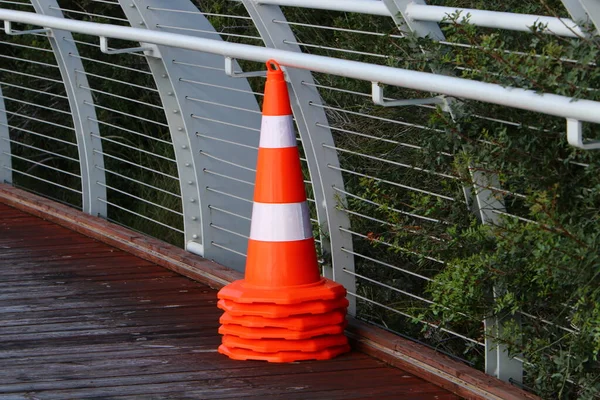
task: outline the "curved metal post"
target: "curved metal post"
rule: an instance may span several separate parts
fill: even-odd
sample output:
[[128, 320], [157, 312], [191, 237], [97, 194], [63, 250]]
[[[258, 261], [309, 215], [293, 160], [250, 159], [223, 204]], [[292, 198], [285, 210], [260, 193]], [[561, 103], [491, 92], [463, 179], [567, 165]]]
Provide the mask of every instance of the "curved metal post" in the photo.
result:
[[562, 0], [563, 4], [575, 22], [592, 22], [596, 29], [596, 35], [600, 29], [600, 4], [594, 0]]
[[[503, 317], [493, 316], [484, 320], [484, 328], [486, 333], [485, 346], [486, 355], [485, 364], [485, 372], [507, 382], [515, 382], [522, 383], [523, 375], [523, 363], [509, 356], [508, 351], [505, 345], [499, 344], [493, 339], [502, 336], [505, 320], [512, 319], [520, 324], [520, 314], [509, 317]], [[499, 195], [488, 188], [493, 187], [500, 187], [499, 179], [496, 174], [486, 174], [480, 171], [472, 170], [471, 173], [474, 185], [472, 196], [472, 205], [473, 211], [481, 223], [497, 225], [501, 223], [499, 214], [493, 211], [506, 211], [504, 201]], [[493, 287], [493, 296], [496, 297], [502, 293], [499, 288]]]
[[[52, 29], [48, 34], [48, 38], [53, 50], [65, 87], [72, 115], [79, 155], [82, 191], [82, 210], [94, 216], [107, 217], [107, 205], [97, 199], [102, 198], [106, 199], [104, 165], [101, 140], [95, 137], [100, 135], [99, 125], [95, 122], [97, 118], [93, 99], [90, 92], [82, 89], [81, 86], [89, 87], [86, 75], [78, 71], [85, 71], [79, 55], [78, 50], [70, 32]], [[64, 18], [56, 0], [30, 0], [38, 14]]]
[[[523, 364], [517, 360], [509, 357], [506, 346], [497, 343], [494, 339], [502, 332], [503, 320], [495, 316], [484, 320], [484, 329], [487, 333], [485, 341], [485, 372], [505, 381], [523, 382]], [[498, 216], [492, 210], [504, 210], [504, 204], [490, 190], [486, 189], [492, 183], [499, 187], [498, 177], [494, 175], [487, 176], [475, 170], [472, 174], [474, 184], [472, 188], [464, 186], [465, 196], [473, 211], [482, 224], [498, 223]], [[410, 4], [426, 5], [425, 0], [382, 0], [399, 29], [414, 32], [421, 37], [428, 37], [432, 40], [446, 40], [437, 23], [433, 22], [416, 21], [411, 19], [407, 9]], [[452, 116], [452, 107], [447, 107]]]
[[0, 183], [12, 183], [11, 146], [10, 142], [8, 122], [6, 112], [3, 110], [6, 110], [1, 87], [0, 85]]
[[[253, 186], [261, 117], [259, 106], [246, 79], [227, 76], [224, 71], [224, 60], [222, 56], [179, 49], [166, 46], [155, 46], [160, 57], [146, 56], [166, 111], [176, 155], [184, 209], [184, 226], [187, 250], [240, 271], [244, 270], [252, 204]], [[183, 28], [186, 34], [218, 40], [218, 34], [207, 20], [190, 1], [146, 0], [119, 0], [121, 5], [132, 26], [158, 30]], [[235, 70], [240, 67], [234, 62]]]
[[394, 21], [401, 31], [406, 32], [414, 32], [423, 37], [429, 37], [433, 40], [444, 40], [444, 36], [437, 23], [433, 22], [417, 21], [411, 19], [406, 10], [409, 4], [417, 4], [424, 5], [426, 4], [424, 0], [383, 0], [383, 1]]
[[[323, 250], [331, 253], [331, 265], [324, 270], [325, 275], [344, 285], [349, 292], [356, 293], [356, 284], [354, 274], [354, 260], [352, 254], [352, 236], [346, 232], [351, 227], [348, 215], [339, 209], [339, 202], [345, 201], [333, 188], [344, 189], [343, 177], [339, 169], [339, 162], [326, 115], [321, 105], [322, 101], [310, 71], [292, 68], [286, 68], [293, 111], [307, 160], [314, 191], [319, 222], [324, 233], [321, 237]], [[278, 6], [268, 5], [260, 5], [250, 0], [242, 0], [245, 6], [267, 47], [297, 52], [301, 52], [299, 46], [285, 42], [296, 43], [293, 33], [287, 24], [272, 22], [276, 20], [285, 21], [285, 17]], [[349, 296], [350, 304], [349, 313], [356, 314], [355, 296]]]

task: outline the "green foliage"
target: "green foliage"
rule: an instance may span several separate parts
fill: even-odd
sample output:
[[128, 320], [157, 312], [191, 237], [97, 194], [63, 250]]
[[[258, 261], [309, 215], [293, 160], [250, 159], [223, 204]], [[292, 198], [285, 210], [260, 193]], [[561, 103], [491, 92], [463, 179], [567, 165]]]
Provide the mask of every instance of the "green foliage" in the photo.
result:
[[[439, 110], [431, 114], [428, 126], [432, 129], [419, 136], [417, 143], [424, 147], [424, 167], [431, 170], [450, 165], [452, 174], [458, 177], [454, 198], [459, 199], [461, 187], [472, 187], [474, 170], [499, 177], [499, 187], [484, 187], [504, 202], [508, 215], [489, 225], [481, 225], [463, 212], [465, 204], [457, 201], [449, 206], [444, 201], [433, 201], [430, 195], [416, 194], [408, 203], [415, 213], [443, 220], [447, 224], [423, 225], [417, 236], [387, 229], [386, 240], [395, 246], [448, 261], [426, 288], [434, 303], [417, 320], [436, 320], [439, 325], [450, 329], [482, 333], [481, 320], [496, 316], [505, 323], [504, 334], [494, 339], [507, 345], [511, 354], [521, 354], [526, 361], [526, 383], [546, 398], [591, 398], [600, 392], [598, 361], [599, 342], [600, 282], [599, 159], [597, 153], [579, 151], [565, 144], [565, 120], [458, 99], [453, 105], [453, 116]], [[532, 26], [532, 33], [526, 37], [495, 32], [489, 34], [472, 25], [457, 23], [466, 16], [454, 15], [444, 30], [447, 42], [472, 46], [448, 46], [413, 37], [414, 49], [425, 48], [428, 66], [437, 71], [451, 71], [466, 78], [577, 98], [599, 100], [600, 71], [597, 67], [599, 41], [595, 39], [568, 40], [543, 33], [544, 26]], [[407, 203], [405, 196], [372, 189], [369, 185], [365, 192], [383, 204], [381, 220], [392, 221], [398, 218], [389, 208]], [[597, 139], [599, 130], [594, 126], [586, 126], [586, 136]], [[440, 153], [454, 154], [454, 161], [450, 162]], [[422, 240], [434, 236], [445, 240]], [[520, 324], [511, 319], [519, 314]], [[419, 50], [413, 57], [423, 57]]]

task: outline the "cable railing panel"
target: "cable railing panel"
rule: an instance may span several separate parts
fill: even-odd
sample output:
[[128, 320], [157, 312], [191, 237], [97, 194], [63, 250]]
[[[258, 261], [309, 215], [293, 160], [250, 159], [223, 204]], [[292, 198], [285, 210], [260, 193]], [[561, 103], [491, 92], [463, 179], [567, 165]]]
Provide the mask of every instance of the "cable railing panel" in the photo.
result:
[[[88, 77], [88, 83], [78, 85], [78, 89], [93, 97], [97, 116], [88, 119], [99, 126], [99, 133], [91, 136], [102, 143], [102, 157], [106, 165], [97, 167], [99, 171], [113, 171], [117, 174], [105, 172], [107, 181], [96, 184], [106, 190], [106, 196], [100, 200], [108, 209], [110, 218], [134, 229], [182, 246], [182, 225], [181, 200], [166, 193], [179, 193], [177, 176], [174, 160], [174, 153], [164, 109], [147, 63], [139, 53], [127, 53], [115, 55], [104, 54], [98, 40], [85, 35], [76, 35], [73, 41], [79, 49], [79, 54], [69, 56], [80, 61], [84, 68], [75, 70], [77, 74]], [[61, 2], [60, 7], [67, 18], [130, 26], [129, 22], [118, 2], [91, 2], [75, 9], [69, 2]], [[109, 41], [110, 49], [128, 47], [130, 43], [123, 41]], [[150, 216], [158, 222], [148, 224], [145, 218], [138, 215]]]
[[[76, 207], [81, 207], [81, 197], [82, 189], [79, 160], [71, 113], [59, 68], [49, 42], [42, 37], [27, 35], [20, 35], [0, 43], [3, 61], [3, 66], [0, 78], [4, 100], [1, 113], [4, 117], [0, 124], [2, 131], [2, 159], [8, 161], [3, 163], [2, 175], [5, 180], [45, 195], [52, 196]], [[14, 2], [0, 5], [4, 7], [19, 5]], [[34, 11], [31, 4], [27, 4], [27, 11]]]

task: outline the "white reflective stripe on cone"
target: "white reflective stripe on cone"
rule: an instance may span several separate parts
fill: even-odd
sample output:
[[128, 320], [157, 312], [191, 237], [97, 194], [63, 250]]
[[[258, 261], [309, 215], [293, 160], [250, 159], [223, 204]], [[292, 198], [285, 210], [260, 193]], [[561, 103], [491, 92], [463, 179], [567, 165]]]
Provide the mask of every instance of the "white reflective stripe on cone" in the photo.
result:
[[308, 206], [307, 202], [278, 204], [254, 202], [251, 223], [251, 227], [250, 238], [255, 240], [277, 242], [304, 240], [312, 237], [312, 229]]
[[281, 148], [296, 147], [296, 136], [292, 116], [288, 115], [288, 116], [262, 116], [260, 139], [259, 147], [266, 148]]

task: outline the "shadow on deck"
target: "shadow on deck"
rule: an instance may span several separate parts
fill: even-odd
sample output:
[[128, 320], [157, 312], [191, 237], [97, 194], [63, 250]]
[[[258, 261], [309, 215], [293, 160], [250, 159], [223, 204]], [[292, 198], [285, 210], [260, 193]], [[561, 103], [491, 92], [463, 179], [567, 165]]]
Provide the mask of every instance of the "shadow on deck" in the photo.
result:
[[106, 244], [0, 203], [0, 399], [81, 399], [85, 398], [202, 399], [240, 398], [323, 399], [458, 399], [455, 395], [410, 374], [356, 351], [329, 361], [278, 364], [233, 361], [215, 352], [221, 338], [217, 333], [220, 311], [216, 307], [216, 290]]

